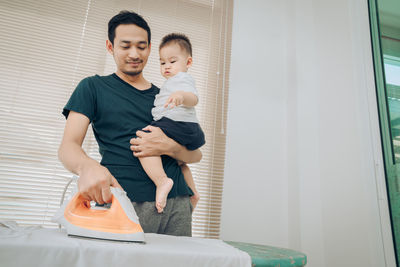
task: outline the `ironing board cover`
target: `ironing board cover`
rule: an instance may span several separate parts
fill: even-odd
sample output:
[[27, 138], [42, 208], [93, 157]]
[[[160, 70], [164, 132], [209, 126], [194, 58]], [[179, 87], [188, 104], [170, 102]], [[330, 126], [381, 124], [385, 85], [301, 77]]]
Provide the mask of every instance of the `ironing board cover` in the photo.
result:
[[96, 267], [109, 266], [144, 267], [148, 266], [179, 267], [201, 267], [205, 266], [214, 267], [251, 267], [251, 259], [248, 254], [227, 244], [220, 240], [172, 236], [152, 234], [145, 234], [146, 244], [78, 238], [68, 237], [64, 229], [29, 228], [21, 227], [14, 223], [5, 223], [0, 221], [0, 265], [11, 267], [29, 266], [54, 267]]

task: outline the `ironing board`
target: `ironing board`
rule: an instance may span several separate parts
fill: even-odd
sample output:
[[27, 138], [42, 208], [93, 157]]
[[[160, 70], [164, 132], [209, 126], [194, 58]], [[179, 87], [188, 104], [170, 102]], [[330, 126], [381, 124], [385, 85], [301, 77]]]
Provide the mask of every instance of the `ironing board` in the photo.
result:
[[10, 222], [5, 223], [0, 221], [0, 265], [11, 267], [27, 266], [90, 267], [112, 266], [117, 265], [126, 267], [167, 266], [216, 267], [232, 266], [239, 267], [296, 267], [305, 266], [307, 260], [305, 254], [291, 250], [247, 243], [198, 238], [180, 237], [152, 234], [145, 234], [146, 244], [110, 241], [68, 237], [64, 229], [49, 229], [38, 227], [19, 227], [16, 223]]
[[251, 256], [252, 262], [252, 267], [302, 267], [306, 265], [307, 261], [306, 255], [300, 252], [288, 249], [262, 245], [239, 242], [225, 241], [227, 243], [241, 250], [247, 252]]
[[220, 240], [150, 234], [145, 234], [145, 244], [72, 237], [68, 237], [64, 229], [52, 229], [37, 227], [19, 227], [11, 224], [5, 225], [0, 222], [0, 266], [14, 267], [29, 266], [54, 267], [107, 267], [112, 266], [135, 267], [152, 267], [156, 266], [171, 267], [245, 267], [251, 267], [251, 259], [248, 254]]

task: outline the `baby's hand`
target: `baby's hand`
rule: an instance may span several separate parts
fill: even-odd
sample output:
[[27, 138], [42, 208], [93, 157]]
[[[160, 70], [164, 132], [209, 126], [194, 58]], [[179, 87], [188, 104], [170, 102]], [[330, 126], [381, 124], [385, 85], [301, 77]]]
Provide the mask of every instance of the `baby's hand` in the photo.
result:
[[164, 105], [165, 108], [169, 108], [167, 107], [173, 108], [177, 106], [182, 105], [184, 101], [184, 97], [182, 93], [178, 91], [177, 91], [173, 93], [172, 93]]

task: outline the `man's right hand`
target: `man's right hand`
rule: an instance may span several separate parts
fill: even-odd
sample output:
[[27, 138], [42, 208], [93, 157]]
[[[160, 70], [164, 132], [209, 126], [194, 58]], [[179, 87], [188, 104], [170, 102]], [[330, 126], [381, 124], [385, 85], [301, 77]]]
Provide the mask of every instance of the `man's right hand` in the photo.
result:
[[78, 186], [79, 192], [84, 198], [88, 200], [92, 200], [98, 203], [98, 204], [102, 204], [111, 202], [112, 196], [110, 186], [122, 188], [117, 181], [114, 176], [110, 173], [108, 169], [96, 162], [88, 164], [83, 168], [78, 181]]

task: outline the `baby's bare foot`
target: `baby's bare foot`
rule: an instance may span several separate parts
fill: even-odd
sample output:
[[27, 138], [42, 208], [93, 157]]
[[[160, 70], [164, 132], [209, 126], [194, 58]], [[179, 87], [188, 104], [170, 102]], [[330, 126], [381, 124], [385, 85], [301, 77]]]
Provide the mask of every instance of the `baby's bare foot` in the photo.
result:
[[172, 188], [173, 184], [174, 183], [172, 179], [167, 177], [161, 184], [157, 185], [156, 192], [156, 206], [158, 213], [164, 212], [163, 211], [164, 207], [165, 208], [167, 200], [167, 197]]

